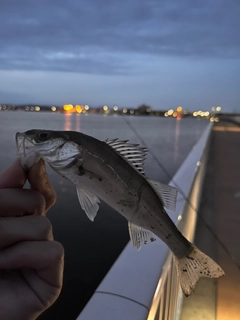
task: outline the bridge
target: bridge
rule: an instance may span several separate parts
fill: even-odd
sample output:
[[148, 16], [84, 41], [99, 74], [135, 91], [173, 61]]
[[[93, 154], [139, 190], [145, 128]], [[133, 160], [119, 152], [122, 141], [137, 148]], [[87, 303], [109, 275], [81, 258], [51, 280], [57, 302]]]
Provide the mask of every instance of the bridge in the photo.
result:
[[135, 250], [130, 243], [126, 247], [79, 316], [77, 320], [172, 320], [229, 320], [240, 320], [240, 249], [240, 160], [240, 126], [232, 122], [222, 120], [214, 124], [210, 123], [170, 183], [180, 189], [175, 213], [169, 212], [169, 214], [185, 236], [207, 254], [217, 261], [225, 271], [226, 275], [219, 279], [200, 278], [194, 293], [188, 298], [184, 297], [179, 285], [172, 255], [166, 246], [159, 240], [141, 249], [140, 253]]

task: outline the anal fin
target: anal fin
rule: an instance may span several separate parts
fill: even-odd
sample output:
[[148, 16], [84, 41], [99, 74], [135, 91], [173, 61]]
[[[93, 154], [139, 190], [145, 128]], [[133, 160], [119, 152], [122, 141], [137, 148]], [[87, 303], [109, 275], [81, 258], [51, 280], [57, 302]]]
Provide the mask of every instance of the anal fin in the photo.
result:
[[147, 243], [150, 239], [151, 242], [156, 240], [156, 239], [151, 231], [145, 229], [134, 224], [130, 222], [128, 222], [128, 225], [130, 237], [132, 244], [138, 249], [136, 250], [140, 250], [142, 245]]

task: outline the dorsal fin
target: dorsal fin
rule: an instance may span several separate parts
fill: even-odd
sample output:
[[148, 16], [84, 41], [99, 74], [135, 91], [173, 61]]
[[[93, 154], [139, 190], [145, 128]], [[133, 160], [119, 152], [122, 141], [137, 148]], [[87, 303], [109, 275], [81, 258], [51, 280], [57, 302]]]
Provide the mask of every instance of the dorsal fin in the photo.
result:
[[148, 181], [155, 191], [160, 198], [163, 202], [165, 207], [170, 210], [175, 212], [177, 196], [178, 195], [178, 191], [175, 187], [163, 184], [157, 181], [152, 180], [148, 180]]
[[144, 174], [144, 161], [146, 157], [147, 153], [147, 148], [143, 147], [139, 147], [139, 145], [137, 144], [132, 144], [128, 143], [128, 140], [122, 141], [124, 140], [112, 139], [113, 140], [108, 139], [104, 142], [106, 143], [122, 156], [133, 166], [142, 174]]

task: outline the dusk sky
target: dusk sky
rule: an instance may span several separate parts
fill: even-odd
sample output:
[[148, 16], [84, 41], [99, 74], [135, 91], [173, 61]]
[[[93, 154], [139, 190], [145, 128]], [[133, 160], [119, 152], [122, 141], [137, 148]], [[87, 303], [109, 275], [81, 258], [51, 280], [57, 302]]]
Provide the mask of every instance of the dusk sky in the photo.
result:
[[164, 109], [180, 105], [191, 110], [199, 108], [207, 110], [213, 106], [220, 105], [223, 111], [240, 111], [240, 0], [234, 0], [116, 0], [41, 0], [37, 1], [27, 0], [0, 0], [0, 103], [16, 103], [52, 104], [61, 105], [67, 103], [88, 104], [97, 107], [104, 104], [136, 107], [142, 103], [147, 103], [155, 109]]

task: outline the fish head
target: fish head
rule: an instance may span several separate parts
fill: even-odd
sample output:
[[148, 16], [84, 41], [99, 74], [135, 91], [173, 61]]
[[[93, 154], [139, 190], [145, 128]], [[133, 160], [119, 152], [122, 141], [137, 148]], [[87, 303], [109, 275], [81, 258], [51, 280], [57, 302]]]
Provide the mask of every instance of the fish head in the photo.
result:
[[81, 156], [81, 146], [71, 140], [66, 132], [59, 131], [43, 130], [34, 129], [21, 133], [17, 133], [16, 135], [17, 153], [21, 160], [22, 165], [27, 169], [37, 162], [42, 158], [52, 166], [56, 169], [66, 166], [76, 158]]

